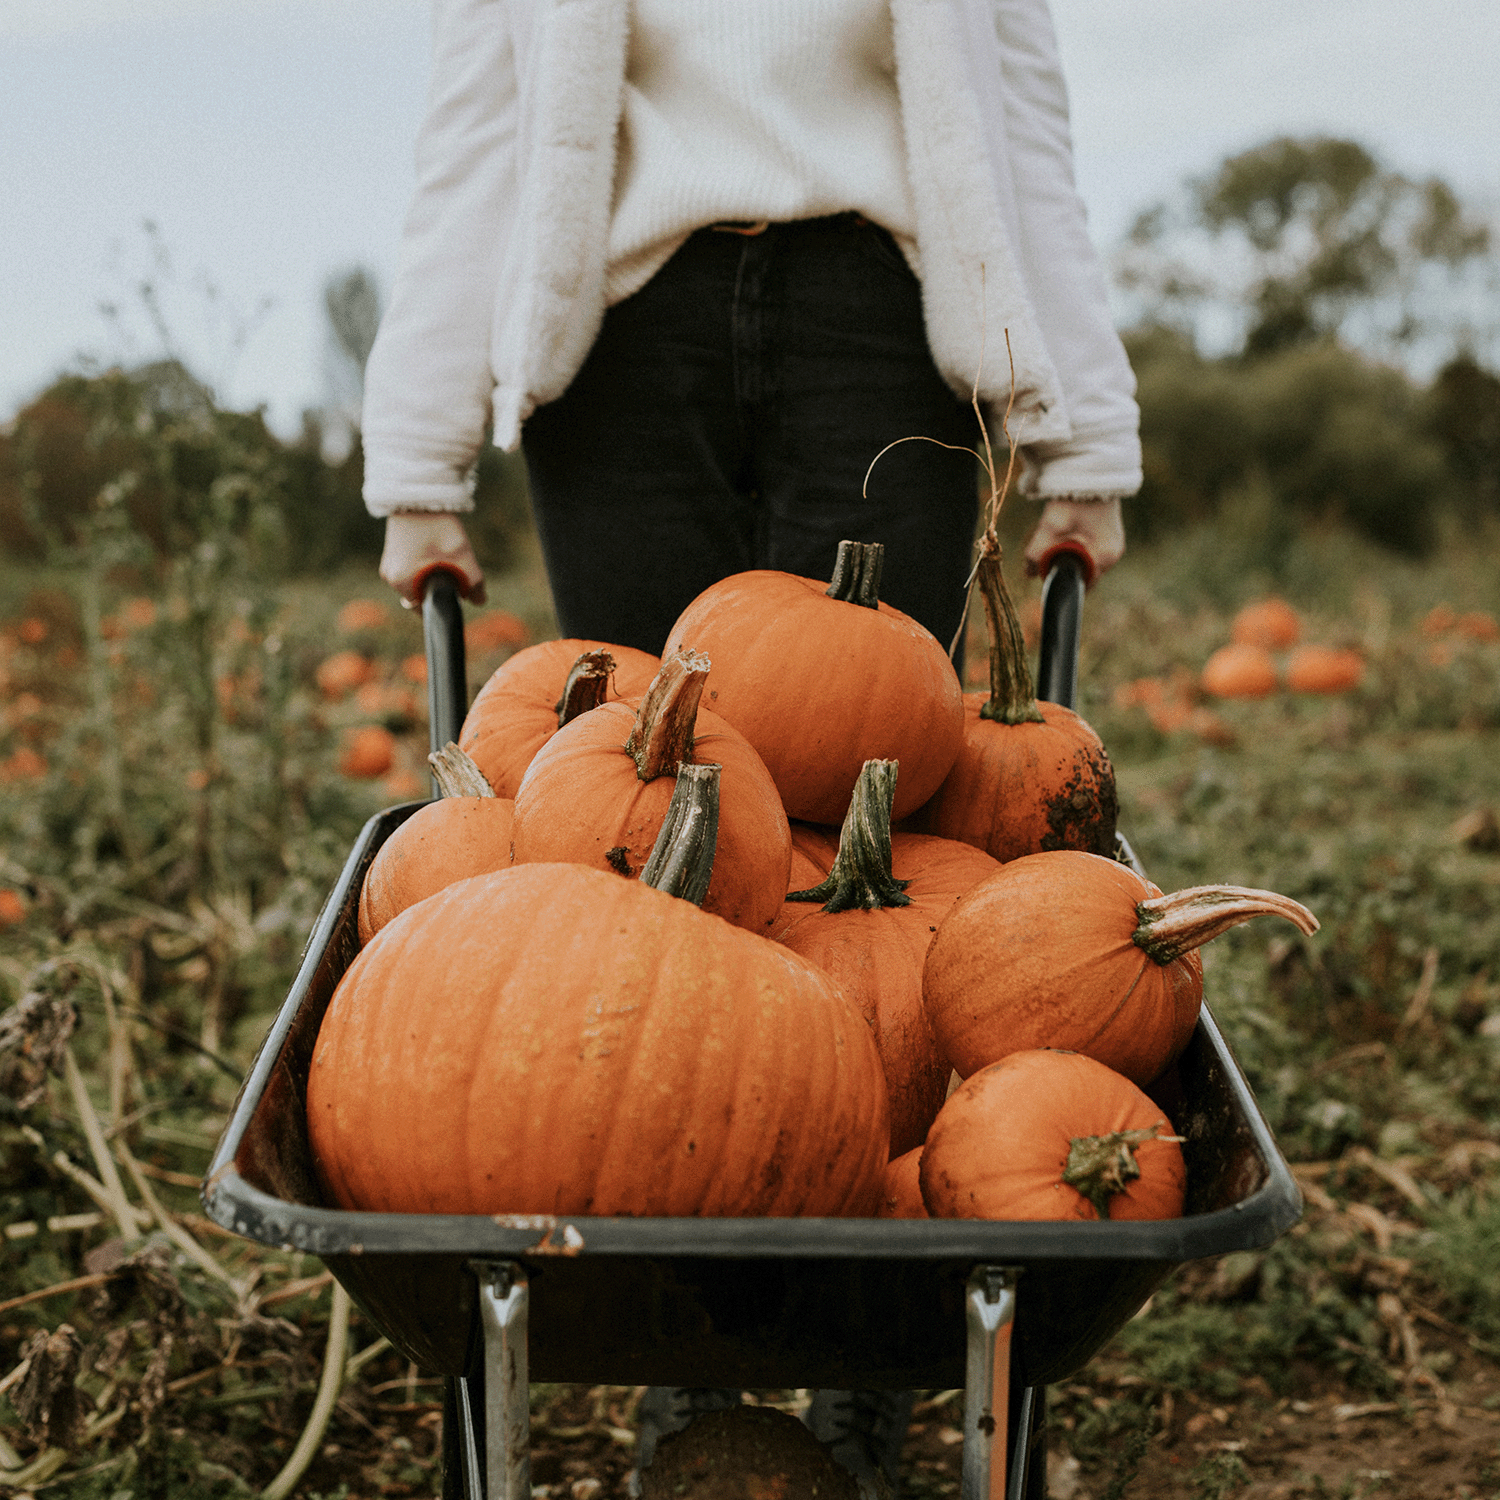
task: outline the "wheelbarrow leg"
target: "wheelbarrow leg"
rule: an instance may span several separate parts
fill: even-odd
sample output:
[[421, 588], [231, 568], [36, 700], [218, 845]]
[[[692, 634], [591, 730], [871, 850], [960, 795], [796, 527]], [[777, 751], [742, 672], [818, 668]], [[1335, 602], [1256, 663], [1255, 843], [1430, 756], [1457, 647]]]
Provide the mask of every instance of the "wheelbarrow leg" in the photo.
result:
[[530, 1500], [528, 1324], [529, 1286], [524, 1269], [517, 1263], [476, 1261], [470, 1264], [477, 1277], [482, 1345], [482, 1437], [475, 1442], [472, 1408], [473, 1383], [465, 1379], [456, 1382], [467, 1481], [463, 1500]]
[[1010, 1399], [1010, 1351], [1018, 1271], [1013, 1267], [979, 1266], [970, 1275], [966, 1290], [967, 1344], [964, 1434], [961, 1486], [961, 1500], [1008, 1500], [1007, 1470]]

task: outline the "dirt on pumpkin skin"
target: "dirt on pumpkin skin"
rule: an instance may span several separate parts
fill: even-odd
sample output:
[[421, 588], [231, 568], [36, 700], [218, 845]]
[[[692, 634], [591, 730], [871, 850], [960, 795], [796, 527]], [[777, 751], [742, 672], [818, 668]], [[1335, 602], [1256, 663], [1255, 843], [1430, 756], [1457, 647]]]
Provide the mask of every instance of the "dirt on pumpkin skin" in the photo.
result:
[[642, 1500], [858, 1500], [859, 1491], [856, 1479], [832, 1460], [827, 1451], [798, 1419], [771, 1406], [742, 1406], [732, 1410], [702, 1414], [685, 1430], [662, 1440], [649, 1467], [642, 1473]]
[[1045, 807], [1048, 832], [1042, 837], [1040, 846], [1043, 851], [1073, 849], [1114, 857], [1118, 804], [1114, 772], [1107, 754], [1101, 746], [1097, 751], [1082, 749], [1075, 752], [1072, 773]]

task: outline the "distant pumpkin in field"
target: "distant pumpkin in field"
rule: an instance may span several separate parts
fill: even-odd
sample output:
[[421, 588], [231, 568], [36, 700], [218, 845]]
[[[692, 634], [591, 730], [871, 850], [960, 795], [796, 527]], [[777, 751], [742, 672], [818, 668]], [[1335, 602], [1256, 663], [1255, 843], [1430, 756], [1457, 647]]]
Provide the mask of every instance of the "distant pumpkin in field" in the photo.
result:
[[1288, 687], [1295, 692], [1328, 695], [1340, 694], [1356, 688], [1362, 680], [1364, 665], [1361, 655], [1354, 650], [1317, 645], [1305, 645], [1294, 650], [1287, 659], [1286, 678]]
[[1259, 698], [1269, 696], [1277, 689], [1277, 675], [1274, 662], [1265, 647], [1244, 643], [1236, 643], [1219, 648], [1207, 660], [1200, 679], [1203, 690], [1214, 696], [1224, 698]]
[[338, 767], [342, 774], [357, 779], [376, 779], [384, 776], [392, 769], [396, 755], [396, 740], [389, 730], [377, 725], [366, 725], [353, 730], [345, 737]]
[[1234, 617], [1231, 627], [1231, 640], [1237, 644], [1259, 647], [1271, 651], [1284, 649], [1296, 644], [1301, 632], [1300, 621], [1294, 609], [1283, 599], [1272, 596], [1244, 606]]

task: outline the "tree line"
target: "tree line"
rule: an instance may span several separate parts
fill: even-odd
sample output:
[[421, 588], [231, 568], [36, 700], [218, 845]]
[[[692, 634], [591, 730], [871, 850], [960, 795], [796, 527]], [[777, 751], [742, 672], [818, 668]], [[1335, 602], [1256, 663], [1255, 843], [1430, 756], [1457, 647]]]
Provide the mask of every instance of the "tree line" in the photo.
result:
[[[1395, 550], [1418, 556], [1433, 545], [1447, 517], [1469, 524], [1500, 515], [1500, 376], [1494, 368], [1500, 267], [1489, 229], [1442, 179], [1415, 180], [1390, 169], [1352, 140], [1283, 137], [1238, 154], [1140, 214], [1114, 257], [1115, 282], [1127, 309], [1126, 343], [1139, 380], [1146, 483], [1127, 511], [1132, 535], [1142, 540], [1242, 513], [1273, 535], [1310, 524], [1348, 526]], [[37, 560], [65, 546], [102, 502], [123, 505], [137, 532], [165, 553], [193, 500], [248, 466], [260, 491], [274, 498], [264, 561], [284, 571], [317, 572], [378, 557], [383, 527], [364, 512], [357, 420], [361, 381], [380, 307], [374, 279], [359, 268], [331, 278], [324, 295], [329, 337], [328, 400], [290, 441], [273, 435], [260, 413], [226, 412], [178, 360], [58, 379], [0, 431], [0, 547], [14, 560]], [[504, 569], [529, 526], [522, 465], [485, 445], [477, 470], [476, 548], [489, 569]]]

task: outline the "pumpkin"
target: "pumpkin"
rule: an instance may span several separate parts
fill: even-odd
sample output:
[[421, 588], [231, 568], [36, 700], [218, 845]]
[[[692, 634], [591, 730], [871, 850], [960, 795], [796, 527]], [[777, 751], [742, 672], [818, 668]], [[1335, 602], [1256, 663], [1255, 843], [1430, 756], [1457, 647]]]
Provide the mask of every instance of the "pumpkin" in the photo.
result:
[[717, 857], [704, 909], [754, 931], [767, 932], [781, 908], [790, 864], [790, 829], [772, 780], [752, 746], [723, 720], [698, 706], [711, 663], [698, 653], [676, 653], [665, 660], [649, 691], [635, 703], [607, 702], [559, 729], [536, 754], [516, 793], [513, 844], [515, 863], [574, 861], [634, 878], [656, 841], [680, 764], [713, 761], [723, 766]]
[[712, 848], [707, 766], [680, 775], [668, 832], [650, 863], [674, 871], [662, 888], [573, 864], [526, 864], [456, 882], [398, 916], [355, 958], [330, 1001], [316, 1041], [307, 1084], [307, 1123], [315, 1170], [329, 1200], [351, 1210], [474, 1214], [714, 1215], [873, 1214], [890, 1131], [883, 1079], [870, 1031], [831, 978], [777, 943], [731, 926], [671, 891], [702, 889], [710, 877], [699, 851]]
[[540, 643], [517, 652], [491, 674], [467, 711], [459, 736], [458, 745], [473, 759], [498, 796], [513, 798], [529, 763], [541, 746], [566, 722], [609, 698], [636, 698], [645, 691], [660, 666], [659, 659], [631, 648], [573, 638]]
[[1278, 893], [1227, 886], [1197, 887], [1166, 895], [1122, 864], [1077, 851], [1054, 851], [1014, 860], [962, 897], [940, 926], [927, 956], [923, 996], [936, 1037], [957, 1072], [965, 1078], [1012, 1052], [1051, 1046], [1085, 1053], [1142, 1086], [1154, 1080], [1185, 1046], [1197, 1020], [1202, 995], [1202, 967], [1197, 948], [1227, 928], [1264, 913], [1284, 916], [1308, 934], [1319, 926], [1308, 909]]
[[971, 844], [1003, 862], [1045, 849], [1080, 849], [1102, 855], [1113, 855], [1118, 808], [1113, 768], [1100, 738], [1071, 708], [1036, 700], [1022, 631], [1004, 581], [998, 542], [987, 534], [976, 574], [989, 630], [990, 692], [964, 695], [964, 739], [955, 764], [936, 794], [909, 823], [910, 829]]
[[770, 570], [742, 572], [714, 584], [689, 604], [670, 631], [667, 653], [691, 647], [715, 662], [707, 704], [746, 737], [765, 761], [790, 817], [827, 825], [842, 822], [861, 766], [870, 758], [896, 759], [903, 767], [893, 816], [901, 820], [930, 797], [951, 768], [963, 736], [962, 690], [943, 647], [917, 622], [878, 599], [881, 544], [841, 543], [832, 583]]
[[1311, 694], [1334, 695], [1349, 691], [1357, 687], [1363, 678], [1364, 660], [1357, 651], [1317, 645], [1303, 645], [1289, 655], [1286, 665], [1286, 684], [1292, 691]]
[[1178, 1141], [1159, 1107], [1128, 1080], [1088, 1057], [1056, 1049], [1016, 1052], [970, 1077], [943, 1106], [920, 1157], [919, 1180], [922, 1199], [931, 1216], [1009, 1220], [1148, 1220], [1180, 1217], [1185, 1202], [1186, 1170]]
[[325, 658], [315, 670], [315, 681], [325, 699], [337, 701], [345, 697], [356, 688], [374, 677], [376, 670], [374, 661], [354, 650], [340, 650]]
[[1278, 684], [1275, 663], [1264, 648], [1256, 645], [1240, 643], [1221, 647], [1211, 654], [1202, 671], [1200, 681], [1203, 690], [1213, 696], [1225, 698], [1262, 698], [1274, 693]]
[[885, 1073], [891, 1116], [890, 1155], [897, 1156], [922, 1142], [945, 1096], [950, 1068], [934, 1037], [922, 1000], [923, 961], [938, 925], [962, 894], [1001, 867], [994, 859], [964, 843], [916, 834], [891, 834], [890, 813], [897, 776], [896, 762], [872, 760], [862, 768], [829, 875], [814, 888], [789, 894], [772, 936], [833, 975], [870, 1024]]
[[1298, 615], [1285, 600], [1272, 596], [1246, 605], [1237, 612], [1231, 624], [1231, 639], [1234, 643], [1258, 647], [1268, 651], [1282, 650], [1295, 644], [1300, 637], [1301, 627]]
[[382, 630], [389, 622], [389, 612], [382, 603], [368, 599], [352, 599], [342, 606], [337, 614], [337, 628], [340, 633], [347, 634]]
[[356, 915], [361, 945], [406, 908], [457, 880], [509, 865], [514, 802], [497, 798], [471, 761], [452, 744], [430, 756], [441, 797], [422, 806], [395, 830], [381, 846], [364, 877]]
[[367, 725], [349, 731], [344, 738], [339, 760], [339, 769], [342, 774], [355, 779], [376, 779], [385, 775], [394, 765], [397, 745], [394, 735], [383, 726]]
[[919, 1145], [889, 1161], [883, 1173], [877, 1215], [882, 1218], [925, 1218], [929, 1216], [921, 1194], [919, 1172], [923, 1147]]

